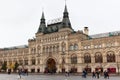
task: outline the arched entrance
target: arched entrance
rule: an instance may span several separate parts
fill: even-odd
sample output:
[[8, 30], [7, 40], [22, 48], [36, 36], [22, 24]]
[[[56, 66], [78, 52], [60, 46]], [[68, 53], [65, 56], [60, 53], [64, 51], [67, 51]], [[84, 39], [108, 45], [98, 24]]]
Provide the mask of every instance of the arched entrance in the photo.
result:
[[49, 58], [46, 63], [45, 73], [56, 73], [56, 63], [54, 59], [50, 58]]

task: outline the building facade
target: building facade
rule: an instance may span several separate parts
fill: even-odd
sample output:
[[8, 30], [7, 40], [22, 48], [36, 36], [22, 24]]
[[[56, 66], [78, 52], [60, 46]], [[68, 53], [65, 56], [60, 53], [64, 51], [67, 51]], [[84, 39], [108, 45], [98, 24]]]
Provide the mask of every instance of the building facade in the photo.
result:
[[86, 72], [91, 72], [97, 70], [101, 71], [108, 70], [112, 73], [116, 73], [120, 71], [119, 69], [120, 65], [120, 32], [113, 32], [100, 34], [92, 35], [88, 35], [89, 31], [88, 27], [84, 27], [84, 30], [82, 30], [74, 31], [74, 30], [69, 19], [69, 14], [67, 10], [67, 6], [65, 4], [65, 8], [63, 13], [63, 17], [61, 21], [59, 20], [54, 21], [49, 24], [46, 25], [44, 14], [44, 12], [42, 12], [42, 16], [40, 21], [40, 25], [36, 34], [35, 33], [35, 38], [31, 39], [28, 40], [28, 45], [26, 46], [19, 46], [8, 48], [6, 48], [0, 49], [0, 66], [2, 71], [3, 67], [6, 63], [6, 70], [10, 69], [13, 71], [15, 67], [16, 63], [18, 63], [18, 68], [25, 69], [29, 71], [30, 72], [42, 72], [47, 73], [54, 72], [52, 73], [60, 72], [64, 72], [69, 71], [74, 73], [77, 72], [82, 72], [84, 69], [88, 71]]

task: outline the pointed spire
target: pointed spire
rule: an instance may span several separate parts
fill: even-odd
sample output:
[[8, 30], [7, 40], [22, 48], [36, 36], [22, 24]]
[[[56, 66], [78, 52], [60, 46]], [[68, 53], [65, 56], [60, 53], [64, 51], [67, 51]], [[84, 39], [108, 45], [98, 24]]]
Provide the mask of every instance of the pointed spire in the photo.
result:
[[72, 30], [71, 25], [69, 18], [69, 14], [67, 9], [67, 5], [65, 3], [65, 6], [63, 14], [63, 18], [61, 28], [71, 28]]
[[40, 22], [45, 24], [45, 21], [44, 12], [42, 12], [41, 20], [42, 21]]
[[64, 12], [68, 12], [67, 9], [66, 3], [65, 6]]
[[41, 19], [45, 19], [44, 14], [44, 8], [42, 6], [42, 15]]
[[44, 14], [44, 12], [42, 12], [42, 16], [41, 19], [45, 19]]
[[69, 14], [68, 13], [66, 2], [66, 0], [65, 1], [65, 6], [63, 14], [63, 18], [67, 18]]
[[38, 33], [46, 33], [46, 26], [45, 21], [44, 12], [42, 12], [41, 20], [39, 28], [37, 32]]
[[67, 6], [65, 5], [64, 13], [63, 14], [63, 18], [68, 18], [69, 16], [67, 15], [69, 15], [67, 10]]

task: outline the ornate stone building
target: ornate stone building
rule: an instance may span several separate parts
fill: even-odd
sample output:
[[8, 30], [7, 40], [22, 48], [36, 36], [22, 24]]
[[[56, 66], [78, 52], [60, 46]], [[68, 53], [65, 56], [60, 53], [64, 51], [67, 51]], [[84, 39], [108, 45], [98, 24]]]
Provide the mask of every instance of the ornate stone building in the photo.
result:
[[26, 46], [19, 46], [8, 48], [6, 48], [0, 49], [0, 68], [5, 62], [7, 65], [7, 69], [13, 69], [15, 65], [16, 61], [19, 65], [18, 69], [19, 68], [26, 69], [30, 72], [63, 72], [67, 71], [74, 72], [81, 72], [85, 69], [89, 72], [91, 72], [95, 70], [101, 70], [99, 71], [109, 70], [109, 72], [114, 73], [119, 72], [120, 62], [120, 32], [114, 32], [99, 34], [95, 35], [91, 35], [87, 34], [89, 33], [88, 27], [84, 27], [84, 30], [82, 30], [74, 31], [74, 30], [69, 19], [69, 14], [67, 10], [67, 6], [65, 4], [65, 8], [63, 13], [63, 17], [61, 21], [53, 22], [47, 25], [46, 24], [44, 14], [44, 12], [42, 12], [42, 16], [41, 18], [40, 25], [34, 39], [29, 39], [28, 41], [28, 45]]

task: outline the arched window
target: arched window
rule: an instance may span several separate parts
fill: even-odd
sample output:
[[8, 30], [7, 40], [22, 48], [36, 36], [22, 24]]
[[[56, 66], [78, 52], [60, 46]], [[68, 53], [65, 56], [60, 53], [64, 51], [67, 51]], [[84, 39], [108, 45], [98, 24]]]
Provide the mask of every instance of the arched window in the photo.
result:
[[59, 51], [59, 46], [57, 44], [56, 51]]
[[37, 47], [38, 53], [40, 53], [40, 46]]
[[18, 64], [23, 65], [23, 61], [20, 57], [19, 62], [20, 63]]
[[35, 65], [35, 58], [32, 58], [32, 65]]
[[31, 52], [32, 53], [34, 53], [34, 49], [32, 47]]
[[115, 62], [115, 56], [114, 52], [110, 51], [111, 52], [107, 52], [107, 62]]
[[61, 46], [62, 46], [62, 52], [65, 52], [66, 48], [66, 44], [63, 42]]
[[71, 64], [77, 64], [77, 56], [75, 54], [71, 56]]
[[76, 43], [74, 46], [74, 50], [78, 50], [78, 45]]
[[73, 50], [73, 48], [74, 48], [72, 44], [69, 46], [69, 50]]
[[45, 47], [43, 47], [43, 53], [45, 53]]
[[45, 48], [44, 52], [47, 53], [47, 47], [45, 45]]
[[38, 64], [40, 64], [40, 59], [38, 57], [37, 61], [38, 59]]
[[52, 50], [52, 47], [50, 46], [49, 51], [51, 54]]
[[46, 49], [46, 53], [50, 52], [49, 51], [47, 46]]
[[32, 49], [34, 50], [34, 55], [36, 52], [36, 48]]
[[53, 46], [53, 52], [55, 52], [55, 46]]
[[57, 52], [57, 45], [55, 45], [55, 52]]
[[89, 53], [86, 53], [84, 56], [84, 62], [87, 63], [91, 63], [91, 57]]
[[24, 63], [26, 65], [28, 65], [28, 58], [25, 58]]
[[102, 63], [103, 61], [102, 54], [100, 53], [96, 53], [95, 56], [95, 63]]

